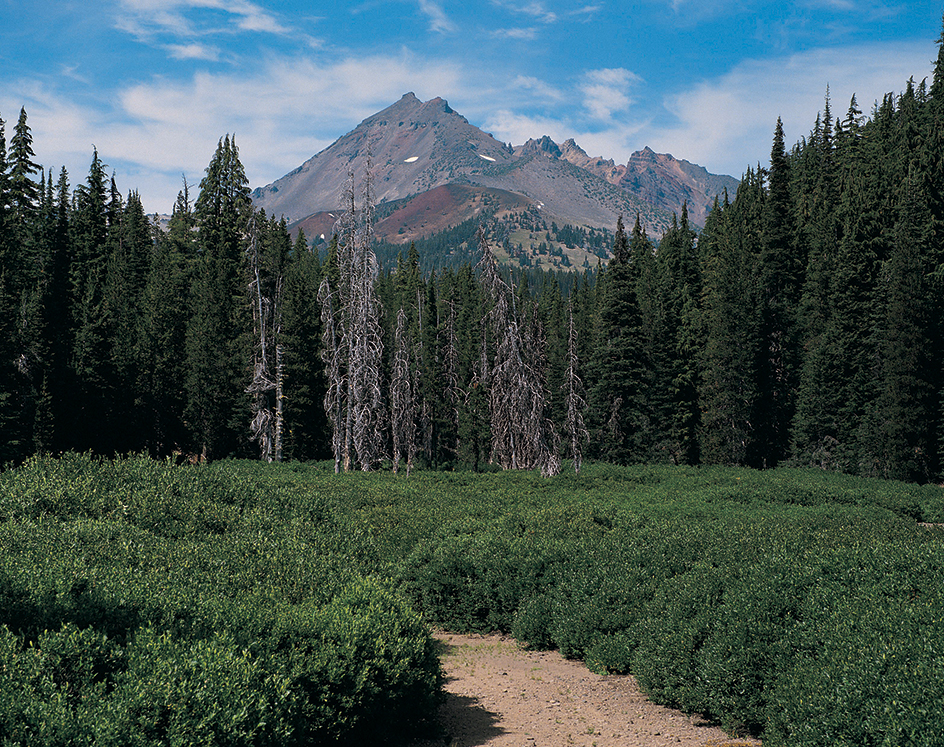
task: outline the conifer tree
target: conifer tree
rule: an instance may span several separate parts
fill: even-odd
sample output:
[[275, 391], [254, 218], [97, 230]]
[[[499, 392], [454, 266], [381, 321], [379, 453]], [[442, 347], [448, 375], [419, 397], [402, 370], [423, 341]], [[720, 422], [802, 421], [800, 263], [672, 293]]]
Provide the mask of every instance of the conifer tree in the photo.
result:
[[[697, 368], [699, 322], [698, 305], [701, 292], [701, 281], [695, 244], [696, 235], [688, 220], [687, 205], [683, 205], [681, 219], [674, 222], [661, 241], [658, 256], [659, 276], [655, 283], [659, 297], [646, 305], [654, 310], [648, 313], [652, 321], [644, 321], [644, 328], [651, 325], [653, 330], [649, 335], [653, 372], [651, 390], [660, 394], [653, 403], [653, 410], [659, 413], [656, 430], [659, 434], [653, 458], [665, 460], [668, 456], [675, 463], [694, 463], [697, 459], [697, 431], [699, 418]], [[644, 261], [645, 251], [639, 252], [640, 262]]]
[[760, 289], [755, 258], [750, 246], [749, 226], [755, 225], [760, 216], [762, 192], [757, 174], [749, 169], [742, 181], [733, 204], [716, 205], [709, 215], [699, 243], [703, 259], [703, 285], [702, 296], [704, 343], [700, 357], [699, 398], [702, 414], [700, 429], [700, 455], [703, 463], [749, 466], [755, 453], [754, 427], [758, 393], [757, 350], [760, 345]]
[[[763, 230], [758, 257], [764, 302], [762, 317], [762, 364], [759, 369], [759, 405], [756, 429], [761, 464], [775, 466], [788, 455], [790, 427], [796, 405], [795, 398], [798, 364], [798, 340], [796, 318], [803, 267], [795, 247], [794, 211], [789, 188], [789, 162], [786, 156], [782, 123], [778, 117], [771, 154], [767, 196], [764, 205]], [[823, 139], [830, 139], [828, 100]]]
[[199, 253], [193, 277], [191, 296], [193, 306], [186, 336], [186, 418], [191, 428], [194, 445], [203, 458], [221, 457], [238, 452], [246, 444], [248, 403], [243, 380], [249, 356], [250, 309], [243, 285], [246, 231], [251, 209], [248, 184], [235, 142], [228, 135], [221, 140], [201, 182], [194, 210], [198, 229]]
[[70, 400], [70, 434], [68, 440], [74, 449], [100, 449], [102, 437], [107, 437], [109, 370], [109, 342], [107, 338], [107, 312], [104, 295], [108, 259], [105, 170], [96, 150], [94, 152], [86, 182], [75, 189], [72, 228], [73, 260], [71, 264], [72, 314], [71, 367], [75, 378], [76, 390]]
[[877, 324], [873, 334], [876, 394], [862, 423], [862, 470], [864, 474], [892, 479], [926, 481], [934, 468], [936, 412], [931, 359], [928, 290], [925, 283], [929, 273], [924, 263], [928, 256], [931, 221], [918, 177], [912, 171], [903, 187], [902, 204], [891, 253], [883, 268], [877, 290], [880, 313], [876, 314]]
[[32, 146], [33, 140], [31, 130], [27, 121], [26, 109], [22, 107], [11, 139], [8, 157], [11, 163], [9, 178], [9, 197], [15, 223], [15, 230], [19, 233], [21, 241], [25, 239], [25, 231], [39, 202], [41, 188], [32, 177], [40, 171], [40, 166], [32, 160], [36, 156]]
[[141, 308], [136, 332], [141, 419], [145, 447], [153, 456], [164, 456], [190, 448], [190, 435], [184, 420], [186, 351], [185, 346], [190, 305], [191, 270], [196, 254], [194, 226], [195, 222], [188, 186], [185, 182], [176, 200], [167, 231], [159, 236], [153, 247], [141, 296]]
[[322, 458], [330, 454], [329, 428], [323, 406], [325, 383], [323, 367], [318, 364], [321, 339], [320, 312], [318, 301], [318, 288], [321, 282], [322, 266], [317, 252], [309, 247], [304, 233], [300, 232], [294, 244], [291, 261], [286, 270], [282, 315], [283, 321], [285, 392], [284, 396], [285, 442], [285, 458], [300, 460]]
[[596, 332], [597, 346], [591, 365], [592, 384], [589, 394], [589, 407], [593, 440], [596, 444], [596, 454], [604, 459], [621, 464], [646, 460], [648, 453], [647, 444], [652, 426], [646, 401], [646, 382], [652, 363], [645, 358], [636, 283], [630, 264], [629, 242], [620, 216], [617, 225], [612, 258], [606, 267], [605, 280], [599, 300], [598, 328]]

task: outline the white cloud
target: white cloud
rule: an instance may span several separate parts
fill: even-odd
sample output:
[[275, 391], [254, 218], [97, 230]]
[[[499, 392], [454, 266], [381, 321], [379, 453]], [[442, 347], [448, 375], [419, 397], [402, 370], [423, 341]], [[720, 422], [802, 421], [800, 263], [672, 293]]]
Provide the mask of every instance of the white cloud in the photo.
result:
[[431, 31], [439, 33], [447, 33], [455, 31], [456, 28], [440, 5], [432, 0], [419, 0], [419, 6], [421, 11], [429, 18]]
[[811, 51], [782, 58], [745, 62], [719, 78], [702, 82], [692, 88], [670, 96], [664, 104], [677, 120], [675, 125], [648, 127], [642, 133], [651, 147], [706, 166], [711, 170], [740, 176], [746, 168], [768, 160], [777, 116], [782, 117], [788, 147], [811, 131], [818, 111], [823, 109], [827, 84], [831, 93], [831, 107], [834, 116], [843, 117], [853, 93], [866, 114], [870, 113], [873, 102], [881, 99], [886, 92], [902, 92], [908, 78], [912, 76], [918, 81], [931, 73], [932, 46], [928, 44], [895, 42], [887, 44], [872, 44], [851, 48], [834, 48]]
[[623, 68], [613, 68], [588, 71], [583, 77], [580, 87], [585, 107], [594, 119], [605, 122], [611, 121], [615, 113], [624, 111], [631, 105], [632, 101], [629, 96], [630, 87], [641, 80], [637, 75]]
[[483, 128], [501, 142], [509, 142], [515, 145], [520, 145], [532, 138], [538, 138], [546, 134], [556, 142], [560, 142], [572, 136], [566, 123], [557, 118], [549, 117], [531, 116], [513, 111], [509, 109], [501, 109], [492, 113], [487, 120]]
[[584, 17], [585, 22], [589, 20], [603, 8], [603, 4], [597, 4], [593, 5], [588, 5], [570, 12], [568, 15], [572, 17]]
[[[282, 35], [288, 34], [291, 30], [280, 22], [276, 16], [248, 0], [120, 0], [122, 11], [116, 22], [118, 28], [131, 34], [143, 41], [149, 41], [160, 35], [189, 38], [232, 30], [268, 33]], [[216, 10], [224, 25], [211, 26], [200, 25], [191, 17], [194, 10]]]
[[524, 93], [530, 93], [539, 100], [547, 102], [563, 102], [566, 98], [566, 94], [559, 89], [537, 78], [530, 76], [523, 76], [519, 75], [512, 82], [509, 87], [514, 90]]
[[533, 28], [525, 28], [497, 29], [490, 34], [496, 38], [504, 38], [529, 41], [534, 40], [537, 36], [537, 29]]
[[497, 6], [513, 12], [533, 17], [543, 23], [550, 24], [558, 22], [558, 15], [554, 12], [548, 10], [542, 2], [535, 1], [525, 4], [514, 2], [507, 0], [493, 0], [493, 4]]
[[180, 45], [171, 44], [166, 47], [172, 58], [182, 60], [196, 60], [217, 61], [220, 56], [220, 51], [218, 48], [196, 43]]

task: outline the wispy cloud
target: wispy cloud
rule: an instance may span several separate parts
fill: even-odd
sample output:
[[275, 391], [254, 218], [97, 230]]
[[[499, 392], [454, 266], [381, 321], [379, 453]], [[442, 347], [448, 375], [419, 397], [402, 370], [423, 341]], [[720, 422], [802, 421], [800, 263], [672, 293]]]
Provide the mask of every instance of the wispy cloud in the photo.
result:
[[[190, 38], [211, 34], [236, 31], [269, 33], [282, 35], [290, 33], [291, 29], [282, 23], [276, 15], [247, 0], [120, 0], [121, 11], [116, 22], [117, 28], [132, 34], [143, 41], [152, 41], [155, 37], [168, 35], [179, 38]], [[215, 11], [210, 19], [196, 20], [194, 11]]]
[[421, 12], [429, 18], [430, 26], [430, 30], [437, 33], [449, 33], [456, 30], [456, 26], [448, 17], [440, 4], [431, 0], [419, 0], [419, 5]]
[[612, 68], [588, 71], [583, 77], [580, 87], [583, 98], [584, 106], [593, 118], [605, 122], [610, 121], [615, 113], [625, 111], [632, 102], [629, 93], [630, 87], [641, 80], [637, 75], [623, 68]]
[[494, 38], [502, 38], [529, 41], [534, 40], [537, 36], [537, 29], [533, 27], [528, 28], [521, 28], [499, 29], [492, 31], [491, 34]]
[[182, 60], [196, 60], [217, 61], [220, 56], [220, 51], [218, 48], [196, 43], [180, 45], [171, 44], [166, 47], [172, 58]]
[[558, 103], [563, 101], [567, 98], [567, 94], [558, 88], [535, 77], [518, 75], [511, 83], [509, 88], [513, 90], [528, 93], [540, 100], [551, 103]]
[[494, 5], [512, 12], [529, 16], [534, 18], [543, 23], [548, 24], [556, 23], [559, 17], [555, 12], [548, 10], [542, 2], [536, 1], [524, 4], [507, 0], [493, 0]]
[[572, 17], [582, 17], [584, 21], [588, 21], [599, 12], [603, 9], [603, 4], [596, 4], [594, 5], [588, 5], [570, 12], [568, 15]]

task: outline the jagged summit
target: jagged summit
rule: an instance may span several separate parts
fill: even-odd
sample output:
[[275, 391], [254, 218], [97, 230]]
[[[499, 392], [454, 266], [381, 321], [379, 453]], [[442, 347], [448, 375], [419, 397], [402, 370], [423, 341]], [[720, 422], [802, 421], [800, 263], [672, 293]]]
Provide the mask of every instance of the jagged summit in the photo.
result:
[[373, 195], [379, 204], [400, 200], [452, 184], [474, 188], [472, 194], [483, 194], [480, 190], [496, 190], [518, 195], [556, 222], [612, 229], [618, 216], [640, 214], [650, 233], [657, 236], [686, 201], [694, 222], [701, 223], [715, 195], [709, 192], [723, 180], [732, 191], [737, 182], [730, 177], [714, 177], [700, 167], [645, 149], [633, 155], [627, 166], [619, 166], [611, 159], [589, 156], [572, 138], [559, 145], [546, 135], [514, 148], [499, 141], [472, 124], [439, 96], [424, 102], [408, 91], [397, 102], [363, 120], [359, 125], [286, 176], [253, 192], [254, 202], [268, 213], [294, 222], [320, 212], [337, 211], [351, 169], [360, 180], [370, 160]]

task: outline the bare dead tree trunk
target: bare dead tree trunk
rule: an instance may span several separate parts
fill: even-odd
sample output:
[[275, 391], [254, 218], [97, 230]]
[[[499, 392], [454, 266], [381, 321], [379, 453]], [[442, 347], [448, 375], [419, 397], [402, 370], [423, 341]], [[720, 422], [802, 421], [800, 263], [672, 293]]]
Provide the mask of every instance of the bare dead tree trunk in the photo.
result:
[[491, 461], [496, 461], [505, 469], [533, 469], [538, 465], [546, 476], [559, 472], [559, 458], [556, 453], [554, 429], [545, 415], [547, 395], [540, 363], [543, 356], [543, 338], [538, 329], [528, 330], [530, 337], [521, 330], [519, 316], [513, 304], [513, 294], [500, 275], [483, 229], [479, 230], [479, 242], [483, 257], [477, 266], [481, 269], [483, 284], [494, 305], [485, 317], [496, 341], [494, 360], [489, 371], [489, 399], [492, 436]]
[[402, 308], [398, 311], [395, 338], [395, 352], [391, 383], [390, 407], [393, 455], [392, 460], [394, 473], [398, 472], [401, 455], [405, 455], [407, 476], [411, 471], [416, 450], [415, 427], [415, 413], [416, 405], [414, 384], [410, 365], [411, 347], [409, 337], [406, 331], [407, 316]]
[[459, 423], [459, 402], [463, 395], [460, 384], [458, 342], [455, 328], [456, 312], [454, 300], [451, 298], [447, 301], [448, 313], [443, 333], [445, 338], [443, 346], [443, 369], [445, 401], [449, 408], [449, 416], [453, 437], [452, 442], [448, 447], [454, 455], [458, 455], [459, 449], [458, 435]]
[[283, 457], [283, 426], [284, 422], [283, 415], [284, 393], [284, 369], [282, 356], [283, 350], [282, 346], [279, 342], [276, 346], [276, 400], [275, 423], [275, 433], [274, 456], [276, 462], [281, 462]]
[[352, 280], [352, 356], [351, 361], [352, 381], [351, 398], [353, 402], [354, 418], [353, 443], [360, 469], [366, 471], [374, 469], [383, 458], [385, 422], [381, 382], [383, 350], [381, 319], [382, 307], [375, 293], [375, 281], [378, 270], [377, 261], [372, 249], [373, 201], [371, 176], [370, 172], [372, 164], [368, 159], [363, 191], [363, 206], [354, 249], [354, 270]]
[[267, 291], [262, 278], [257, 225], [256, 219], [252, 217], [249, 228], [251, 236], [248, 250], [250, 279], [248, 291], [252, 306], [254, 333], [257, 340], [253, 354], [253, 378], [246, 391], [252, 395], [251, 409], [253, 416], [250, 427], [253, 438], [259, 442], [262, 459], [268, 462], [281, 461], [281, 378], [279, 374], [282, 280], [281, 274], [276, 279], [270, 295]]
[[565, 397], [565, 412], [564, 433], [570, 444], [570, 455], [572, 459], [575, 472], [579, 473], [582, 463], [582, 444], [589, 441], [589, 433], [584, 424], [583, 413], [586, 407], [585, 394], [583, 383], [578, 374], [577, 337], [576, 327], [574, 322], [572, 302], [568, 304], [568, 343], [566, 361], [566, 370], [563, 386]]
[[372, 249], [373, 198], [368, 164], [363, 194], [365, 203], [359, 215], [356, 206], [353, 171], [344, 195], [346, 206], [334, 231], [339, 235], [338, 258], [340, 282], [335, 290], [325, 279], [319, 292], [324, 327], [323, 352], [328, 380], [325, 408], [332, 425], [336, 472], [357, 467], [363, 470], [373, 470], [383, 457], [385, 421], [381, 387], [382, 333], [380, 322], [381, 306], [373, 288], [377, 273], [377, 261]]
[[345, 410], [346, 392], [346, 373], [342, 366], [342, 341], [337, 329], [335, 302], [338, 293], [332, 290], [329, 282], [326, 277], [320, 285], [318, 295], [321, 306], [322, 331], [322, 348], [321, 355], [324, 362], [327, 381], [327, 388], [324, 399], [325, 411], [332, 428], [332, 448], [335, 464], [335, 473], [340, 473], [344, 456], [344, 444], [346, 440], [345, 423], [342, 417]]

